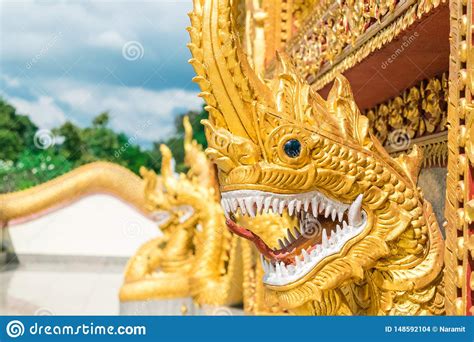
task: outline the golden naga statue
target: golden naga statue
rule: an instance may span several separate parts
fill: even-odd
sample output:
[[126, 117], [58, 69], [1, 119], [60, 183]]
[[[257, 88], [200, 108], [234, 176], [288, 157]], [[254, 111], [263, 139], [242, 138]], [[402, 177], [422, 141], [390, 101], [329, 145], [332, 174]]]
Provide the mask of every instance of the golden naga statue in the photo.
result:
[[146, 201], [143, 196], [143, 181], [131, 171], [115, 163], [99, 161], [84, 165], [54, 179], [28, 189], [4, 194], [0, 194], [1, 209], [0, 214], [0, 223], [6, 226], [10, 221], [38, 216], [75, 201], [85, 196], [97, 193], [107, 193], [119, 198], [130, 204], [144, 214], [148, 214]]
[[[145, 182], [145, 197], [150, 211], [161, 218], [159, 226], [164, 236], [145, 243], [130, 260], [125, 270], [125, 281], [120, 293], [120, 300], [169, 299], [195, 295], [199, 304], [212, 304], [202, 298], [207, 291], [195, 285], [203, 276], [210, 284], [213, 275], [222, 283], [219, 275], [222, 267], [227, 262], [232, 242], [232, 235], [229, 231], [223, 234], [216, 229], [215, 224], [225, 227], [224, 216], [217, 199], [214, 171], [201, 148], [192, 138], [192, 128], [186, 116], [183, 123], [185, 128], [185, 163], [190, 168], [187, 174], [176, 175], [174, 171], [172, 153], [165, 144], [160, 147], [162, 158], [161, 176], [157, 176], [153, 171], [144, 168], [140, 170]], [[211, 297], [216, 305], [231, 304], [240, 300], [241, 289], [237, 288], [233, 298], [228, 298], [225, 289], [231, 283], [230, 279], [226, 285], [214, 286], [223, 289], [223, 294]], [[214, 232], [218, 235], [216, 243], [206, 243], [212, 248], [204, 248], [204, 239], [215, 239]], [[231, 278], [235, 274], [233, 265], [229, 263], [225, 273]], [[205, 258], [208, 250], [213, 258]], [[199, 261], [203, 270], [198, 268]], [[239, 260], [235, 256], [232, 260]], [[191, 280], [192, 274], [195, 279]]]
[[[256, 273], [262, 274], [261, 266], [257, 264], [256, 254], [252, 245], [226, 229], [225, 216], [220, 204], [214, 169], [200, 146], [192, 138], [192, 128], [186, 116], [183, 123], [185, 128], [185, 162], [189, 169], [187, 174], [176, 175], [173, 169], [171, 152], [167, 146], [161, 145], [162, 159], [161, 177], [153, 172], [142, 168], [141, 173], [145, 181], [145, 197], [149, 210], [160, 217], [160, 227], [165, 235], [144, 244], [130, 260], [125, 270], [125, 281], [120, 292], [121, 301], [155, 299], [168, 299], [191, 296], [198, 305], [220, 306], [244, 303], [245, 312], [262, 313], [278, 312], [278, 308], [265, 305], [263, 299], [263, 287], [256, 282]], [[283, 219], [270, 215], [264, 215], [260, 218], [253, 220], [244, 217], [242, 222], [247, 222], [258, 231], [271, 231], [279, 227], [276, 223]]]
[[[359, 112], [347, 80], [341, 76], [337, 77], [326, 101], [301, 79], [285, 55], [279, 54], [274, 79], [263, 80], [251, 69], [234, 30], [234, 8], [230, 0], [194, 0], [194, 11], [190, 13], [191, 63], [198, 75], [194, 78], [202, 90], [201, 95], [208, 104], [209, 120], [204, 121], [209, 146], [206, 153], [217, 166], [223, 208], [229, 218], [227, 224], [231, 231], [253, 242], [262, 256], [266, 302], [294, 314], [315, 315], [440, 315], [444, 313], [444, 295], [442, 283], [444, 246], [442, 237], [430, 204], [424, 198], [416, 183], [422, 159], [422, 152], [416, 146], [410, 154], [393, 159], [369, 132], [368, 119]], [[299, 223], [296, 231], [280, 226], [274, 234], [264, 234], [234, 220], [234, 214], [256, 217], [271, 212], [293, 216]]]

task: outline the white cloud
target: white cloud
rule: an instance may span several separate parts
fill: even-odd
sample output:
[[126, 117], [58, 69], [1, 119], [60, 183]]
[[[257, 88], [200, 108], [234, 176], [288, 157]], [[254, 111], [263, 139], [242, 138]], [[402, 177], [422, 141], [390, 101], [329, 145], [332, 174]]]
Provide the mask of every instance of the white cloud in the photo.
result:
[[116, 47], [126, 41], [135, 40], [140, 40], [140, 37], [153, 36], [159, 40], [160, 35], [165, 34], [169, 37], [181, 37], [185, 34], [184, 29], [189, 23], [186, 13], [192, 8], [192, 2], [188, 0], [178, 1], [102, 1], [98, 2], [58, 1], [39, 2], [35, 1], [9, 1], [2, 3], [2, 42], [0, 49], [2, 57], [6, 60], [20, 60], [24, 62], [32, 58], [41, 51], [51, 38], [61, 32], [62, 38], [55, 47], [55, 53], [61, 53], [71, 55], [76, 55], [83, 52], [83, 45], [88, 42], [95, 46]]
[[118, 32], [109, 30], [101, 33], [97, 35], [92, 35], [89, 40], [89, 44], [93, 46], [103, 47], [115, 49], [117, 48], [121, 49], [123, 45], [124, 45], [126, 41]]
[[6, 86], [10, 88], [16, 88], [20, 87], [20, 83], [21, 83], [19, 79], [14, 77], [11, 77], [7, 75], [1, 75], [0, 78], [4, 81]]
[[60, 107], [56, 104], [54, 99], [48, 96], [42, 96], [32, 101], [31, 101], [17, 97], [7, 98], [10, 103], [17, 108], [17, 112], [21, 114], [28, 114], [31, 119], [38, 127], [51, 129], [58, 126], [66, 121], [66, 116]]
[[50, 96], [39, 95], [35, 100], [29, 100], [16, 96], [5, 95], [6, 99], [17, 108], [18, 113], [28, 114], [34, 123], [43, 128], [53, 128], [59, 126], [67, 120], [89, 124], [96, 115], [105, 110], [109, 111], [111, 116], [111, 126], [117, 131], [126, 133], [130, 136], [135, 136], [138, 140], [152, 142], [168, 136], [173, 133], [175, 115], [188, 110], [200, 110], [203, 103], [197, 92], [180, 89], [151, 90], [139, 87], [131, 87], [107, 85], [94, 85], [68, 80], [43, 82], [44, 88]]
[[197, 96], [197, 92], [180, 89], [152, 90], [136, 87], [112, 86], [108, 85], [92, 86], [87, 84], [65, 85], [69, 82], [54, 82], [46, 85], [50, 93], [55, 94], [57, 100], [67, 105], [70, 109], [89, 121], [101, 111], [108, 110], [112, 116], [111, 124], [114, 129], [125, 132], [129, 135], [137, 135], [140, 139], [152, 141], [168, 136], [174, 130], [174, 116], [179, 112], [187, 110], [200, 110], [203, 101]]

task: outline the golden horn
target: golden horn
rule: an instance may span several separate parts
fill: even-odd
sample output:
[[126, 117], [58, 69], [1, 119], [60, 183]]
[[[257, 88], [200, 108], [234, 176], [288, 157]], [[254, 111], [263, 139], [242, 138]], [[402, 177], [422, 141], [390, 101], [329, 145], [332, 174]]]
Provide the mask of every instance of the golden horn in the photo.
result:
[[226, 128], [234, 134], [256, 141], [257, 137], [252, 116], [252, 103], [257, 99], [262, 102], [271, 103], [271, 93], [252, 69], [240, 45], [233, 27], [232, 6], [232, 0], [194, 0], [194, 9], [189, 15], [192, 24], [188, 29], [191, 39], [188, 45], [193, 57], [189, 62], [194, 68], [197, 75], [193, 80], [198, 83], [202, 91], [200, 95], [207, 103], [206, 109], [210, 115], [210, 121], [215, 125]]

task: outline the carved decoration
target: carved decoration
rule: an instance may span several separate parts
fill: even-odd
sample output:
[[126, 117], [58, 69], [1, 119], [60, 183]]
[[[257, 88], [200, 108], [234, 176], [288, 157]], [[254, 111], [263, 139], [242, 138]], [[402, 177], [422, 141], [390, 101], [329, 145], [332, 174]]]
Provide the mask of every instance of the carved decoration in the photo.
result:
[[384, 0], [363, 2], [359, 1], [321, 1], [316, 5], [306, 21], [287, 45], [286, 51], [290, 54], [296, 65], [299, 74], [310, 82], [317, 91], [333, 80], [336, 75], [347, 70], [392, 40], [400, 33], [424, 15], [447, 0], [424, 0], [398, 1]]
[[[429, 137], [447, 130], [447, 109], [448, 87], [447, 74], [443, 73], [440, 77], [434, 77], [406, 90], [398, 96], [373, 108], [367, 110], [363, 113], [369, 118], [371, 134], [374, 134], [385, 147], [391, 150], [405, 151], [412, 140], [418, 141], [422, 137], [423, 145], [428, 146], [426, 142]], [[446, 147], [441, 148], [445, 143], [435, 139], [435, 143], [431, 148], [426, 151], [430, 153], [429, 157], [425, 155], [426, 165], [436, 160], [445, 162], [447, 157], [440, 154], [448, 151]]]

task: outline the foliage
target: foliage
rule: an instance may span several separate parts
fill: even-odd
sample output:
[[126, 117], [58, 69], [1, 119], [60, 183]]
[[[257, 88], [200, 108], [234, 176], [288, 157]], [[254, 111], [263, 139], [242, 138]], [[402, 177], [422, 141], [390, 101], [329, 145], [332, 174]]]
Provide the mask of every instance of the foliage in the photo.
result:
[[[91, 126], [82, 128], [69, 121], [51, 131], [55, 144], [48, 146], [35, 145], [35, 134], [39, 129], [27, 116], [18, 114], [15, 108], [0, 98], [0, 141], [2, 148], [0, 152], [0, 192], [7, 192], [24, 189], [45, 182], [84, 164], [100, 160], [115, 162], [137, 173], [141, 165], [159, 172], [161, 163], [160, 144], [165, 143], [173, 150], [178, 172], [185, 169], [183, 162], [184, 157], [182, 120], [185, 114], [178, 116], [175, 122], [175, 134], [164, 140], [153, 143], [152, 149], [144, 150], [136, 141], [136, 137], [130, 137], [123, 133], [118, 133], [109, 127], [110, 116], [109, 112], [102, 112], [92, 120]], [[206, 117], [206, 113], [203, 109], [201, 112], [191, 112], [187, 113], [193, 126], [195, 137], [199, 143], [206, 145], [204, 130], [199, 121]]]

